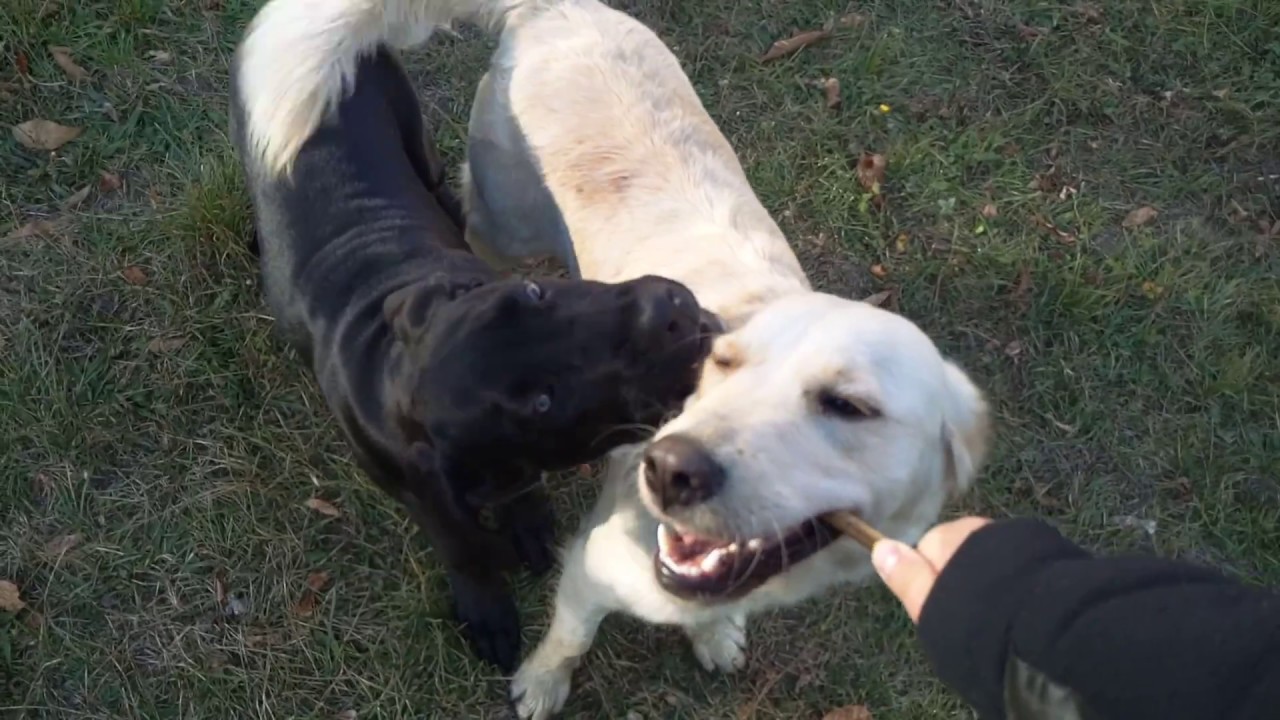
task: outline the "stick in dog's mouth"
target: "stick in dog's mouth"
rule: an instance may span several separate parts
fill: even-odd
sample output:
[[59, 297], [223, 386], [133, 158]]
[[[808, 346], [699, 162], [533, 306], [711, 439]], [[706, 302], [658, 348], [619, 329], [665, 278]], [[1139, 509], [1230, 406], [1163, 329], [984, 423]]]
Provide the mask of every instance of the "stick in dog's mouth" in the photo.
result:
[[857, 514], [847, 511], [840, 511], [824, 514], [821, 519], [826, 523], [846, 536], [854, 540], [870, 551], [879, 540], [886, 539], [884, 535], [860, 518]]

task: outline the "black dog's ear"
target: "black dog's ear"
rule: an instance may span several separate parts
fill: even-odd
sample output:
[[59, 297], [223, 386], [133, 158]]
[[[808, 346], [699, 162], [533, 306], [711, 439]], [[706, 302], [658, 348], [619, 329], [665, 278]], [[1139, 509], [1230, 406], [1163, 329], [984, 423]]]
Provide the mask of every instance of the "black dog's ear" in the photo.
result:
[[383, 316], [401, 342], [408, 342], [425, 321], [427, 313], [432, 303], [453, 300], [483, 284], [484, 280], [478, 277], [451, 276], [444, 273], [436, 273], [426, 279], [406, 286], [388, 295], [383, 304]]
[[713, 337], [718, 336], [724, 333], [726, 329], [723, 321], [718, 315], [704, 308], [700, 312], [699, 331]]

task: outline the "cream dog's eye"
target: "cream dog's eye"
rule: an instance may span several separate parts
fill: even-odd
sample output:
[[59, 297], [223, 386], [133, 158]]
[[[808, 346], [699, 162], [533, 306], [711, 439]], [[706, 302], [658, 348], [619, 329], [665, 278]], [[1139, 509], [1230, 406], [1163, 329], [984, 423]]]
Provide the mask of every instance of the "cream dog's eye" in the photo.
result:
[[862, 401], [848, 398], [828, 390], [822, 390], [817, 395], [817, 400], [820, 408], [826, 413], [847, 420], [859, 420], [880, 417], [881, 413], [878, 409]]

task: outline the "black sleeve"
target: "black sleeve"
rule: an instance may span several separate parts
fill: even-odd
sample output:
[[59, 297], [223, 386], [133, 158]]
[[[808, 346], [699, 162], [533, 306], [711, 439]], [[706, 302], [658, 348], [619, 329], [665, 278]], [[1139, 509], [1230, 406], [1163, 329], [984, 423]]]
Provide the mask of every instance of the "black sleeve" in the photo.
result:
[[1039, 521], [1020, 519], [992, 523], [970, 536], [941, 573], [918, 621], [921, 642], [938, 676], [986, 718], [1005, 720], [1007, 694], [1020, 692], [1006, 675], [1014, 667], [1028, 668], [1074, 700], [1083, 717], [1105, 720], [1156, 718], [1163, 720], [1280, 718], [1280, 595], [1272, 590], [1247, 587], [1214, 571], [1184, 563], [1149, 557], [1096, 558], [1061, 536], [1054, 528]]

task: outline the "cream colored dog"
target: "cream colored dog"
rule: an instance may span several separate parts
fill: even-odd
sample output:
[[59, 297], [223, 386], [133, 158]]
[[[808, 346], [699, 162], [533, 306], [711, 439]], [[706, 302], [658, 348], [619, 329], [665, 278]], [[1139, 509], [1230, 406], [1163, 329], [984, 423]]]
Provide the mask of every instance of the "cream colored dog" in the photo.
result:
[[703, 666], [731, 671], [744, 663], [746, 615], [766, 607], [798, 602], [837, 583], [858, 581], [870, 572], [867, 553], [816, 519], [831, 510], [853, 510], [890, 535], [911, 542], [936, 520], [946, 499], [970, 486], [987, 453], [989, 413], [981, 392], [913, 323], [898, 315], [812, 290], [785, 238], [753, 193], [733, 151], [704, 109], [678, 62], [656, 35], [635, 20], [594, 0], [272, 0], [279, 12], [297, 13], [289, 38], [256, 38], [256, 50], [280, 55], [278, 75], [242, 79], [248, 101], [249, 137], [266, 165], [285, 172], [296, 149], [349, 81], [356, 56], [378, 45], [418, 42], [437, 24], [471, 19], [501, 33], [501, 42], [473, 106], [469, 137], [468, 241], [495, 263], [551, 252], [581, 276], [611, 282], [653, 273], [682, 281], [726, 323], [697, 391], [649, 445], [623, 448], [611, 455], [601, 499], [566, 550], [551, 628], [513, 680], [512, 695], [523, 718], [546, 718], [560, 709], [569, 693], [572, 669], [590, 646], [601, 618], [613, 611], [684, 627]]

